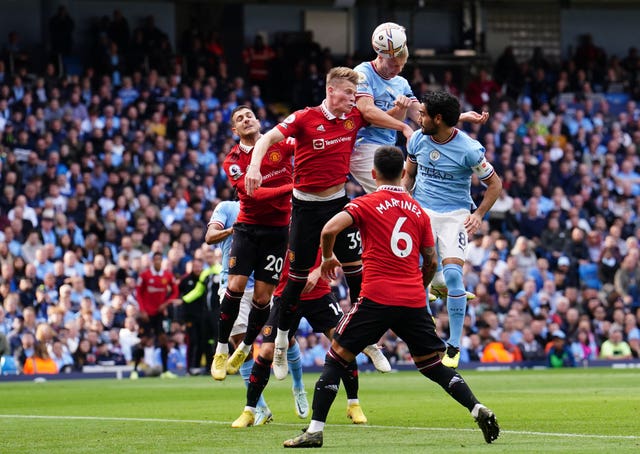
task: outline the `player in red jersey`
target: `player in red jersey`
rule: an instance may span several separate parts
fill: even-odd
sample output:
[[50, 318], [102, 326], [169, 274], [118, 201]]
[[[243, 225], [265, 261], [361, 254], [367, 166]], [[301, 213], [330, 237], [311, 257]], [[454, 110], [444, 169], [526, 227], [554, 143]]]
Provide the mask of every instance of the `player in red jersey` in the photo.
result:
[[[322, 447], [324, 426], [329, 411], [338, 391], [340, 380], [347, 372], [346, 365], [367, 345], [378, 340], [389, 328], [406, 342], [417, 368], [424, 376], [437, 383], [452, 397], [469, 410], [481, 429], [488, 444], [499, 436], [499, 427], [493, 412], [479, 402], [461, 376], [454, 370], [442, 365], [441, 357], [445, 349], [445, 342], [437, 336], [434, 323], [425, 307], [426, 288], [436, 271], [436, 255], [429, 217], [403, 188], [401, 183], [404, 161], [401, 151], [395, 147], [383, 146], [375, 152], [373, 176], [376, 181], [377, 191], [354, 200], [324, 226], [321, 236], [322, 258], [321, 273], [326, 279], [335, 275], [335, 269], [341, 265], [333, 253], [336, 236], [347, 227], [356, 224], [360, 229], [363, 245], [364, 274], [361, 296], [358, 302], [340, 321], [326, 357], [323, 371], [315, 386], [312, 421], [304, 434], [284, 442], [285, 447]], [[424, 262], [420, 268], [420, 256]]]
[[[401, 131], [409, 138], [412, 133], [411, 127], [379, 110], [371, 110], [370, 118], [365, 118], [355, 106], [355, 97], [359, 74], [349, 68], [337, 67], [331, 69], [327, 75], [325, 99], [320, 106], [311, 107], [295, 112], [261, 138], [256, 144], [250, 167], [245, 178], [247, 192], [250, 196], [262, 186], [265, 173], [260, 166], [271, 145], [291, 136], [296, 138], [293, 199], [288, 258], [290, 262], [290, 271], [288, 281], [282, 295], [283, 304], [275, 344], [273, 368], [275, 377], [282, 380], [287, 374], [286, 352], [288, 341], [288, 332], [310, 269], [314, 262], [322, 226], [349, 201], [345, 189], [352, 151], [358, 130], [369, 123]], [[359, 297], [362, 267], [360, 257], [359, 232], [354, 228], [341, 233], [335, 253], [341, 259], [352, 302]]]
[[[309, 275], [308, 280], [300, 299], [300, 306], [295, 315], [290, 333], [290, 353], [296, 341], [293, 334], [297, 328], [301, 318], [305, 317], [315, 332], [323, 332], [330, 340], [338, 323], [343, 314], [339, 304], [326, 280], [320, 278], [320, 255], [318, 251], [314, 269]], [[237, 428], [248, 427], [254, 425], [257, 404], [260, 396], [268, 384], [271, 365], [273, 361], [275, 334], [281, 302], [281, 295], [287, 282], [288, 262], [284, 266], [281, 280], [274, 293], [274, 302], [270, 317], [263, 329], [263, 339], [258, 356], [253, 366], [247, 390], [247, 395], [246, 405], [242, 414], [232, 423], [232, 427]], [[348, 401], [347, 410], [347, 416], [352, 419], [354, 424], [365, 424], [367, 420], [359, 403], [358, 396], [359, 381], [356, 360], [348, 365], [349, 372], [344, 383]], [[301, 418], [306, 418], [308, 414], [308, 404], [300, 376], [300, 383], [296, 389], [295, 378], [293, 391], [296, 403], [296, 413]]]
[[[220, 307], [219, 335], [212, 367], [212, 377], [217, 380], [224, 380], [228, 373], [236, 373], [247, 357], [253, 343], [269, 316], [271, 296], [279, 280], [288, 240], [288, 228], [291, 210], [292, 170], [292, 159], [295, 141], [290, 139], [271, 144], [261, 159], [261, 167], [266, 171], [262, 186], [250, 196], [246, 192], [244, 176], [251, 161], [254, 146], [260, 137], [260, 122], [247, 106], [239, 106], [233, 110], [231, 117], [232, 130], [240, 137], [240, 141], [227, 155], [223, 167], [233, 185], [237, 190], [240, 201], [240, 212], [233, 228], [229, 265], [228, 285]], [[255, 284], [253, 298], [244, 339], [230, 358], [228, 344], [231, 331], [239, 312], [240, 303], [249, 277], [254, 272]]]
[[141, 324], [141, 332], [148, 334], [152, 333], [157, 336], [164, 332], [162, 325], [166, 307], [178, 296], [178, 286], [173, 274], [168, 270], [162, 270], [162, 254], [157, 252], [153, 254], [152, 261], [152, 266], [140, 273], [138, 280], [136, 295], [140, 310]]

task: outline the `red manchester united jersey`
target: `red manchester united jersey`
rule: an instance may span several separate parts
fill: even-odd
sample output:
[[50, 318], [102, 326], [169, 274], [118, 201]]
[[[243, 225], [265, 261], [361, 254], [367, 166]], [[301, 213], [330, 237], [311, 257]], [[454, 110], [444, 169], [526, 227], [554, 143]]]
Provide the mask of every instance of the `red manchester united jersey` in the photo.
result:
[[358, 130], [366, 124], [359, 110], [354, 107], [349, 113], [340, 118], [336, 117], [329, 112], [324, 105], [296, 111], [276, 126], [282, 134], [288, 137], [292, 136], [296, 138], [295, 162], [294, 171], [294, 187], [299, 190], [313, 193], [322, 191], [334, 185], [346, 182], [349, 171], [350, 159]]
[[426, 295], [420, 268], [420, 248], [425, 247], [434, 247], [434, 242], [429, 218], [416, 201], [407, 194], [402, 188], [394, 186], [382, 186], [375, 192], [355, 199], [344, 207], [360, 230], [363, 250], [363, 281], [360, 295], [381, 304], [395, 306], [421, 307], [426, 305]]
[[[310, 292], [301, 294], [300, 299], [302, 301], [307, 301], [316, 300], [331, 292], [331, 289], [327, 281], [322, 278], [319, 278], [316, 285]], [[287, 283], [289, 270], [289, 260], [285, 259], [281, 277], [277, 287], [274, 291], [274, 295], [280, 297]], [[311, 270], [313, 271], [321, 265], [321, 252], [319, 249], [315, 264]]]
[[139, 274], [137, 290], [137, 297], [140, 310], [151, 316], [158, 314], [160, 305], [172, 299], [177, 298], [178, 294], [178, 287], [173, 275], [169, 270], [156, 271], [152, 268], [148, 268]]
[[289, 225], [291, 210], [292, 172], [292, 158], [295, 146], [295, 140], [287, 139], [271, 146], [262, 161], [261, 166], [261, 172], [263, 176], [262, 185], [251, 197], [247, 195], [244, 182], [246, 170], [251, 160], [253, 148], [240, 144], [234, 146], [225, 159], [223, 167], [232, 185], [237, 189], [240, 202], [240, 212], [236, 222], [273, 226], [284, 226]]

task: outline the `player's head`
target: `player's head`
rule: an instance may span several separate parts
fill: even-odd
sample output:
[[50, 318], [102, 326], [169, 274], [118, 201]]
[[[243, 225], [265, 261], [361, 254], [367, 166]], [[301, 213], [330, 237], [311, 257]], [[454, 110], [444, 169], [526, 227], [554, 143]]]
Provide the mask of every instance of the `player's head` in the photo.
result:
[[408, 60], [409, 54], [408, 48], [406, 46], [393, 57], [387, 57], [380, 55], [377, 56], [376, 69], [383, 77], [390, 79], [400, 74]]
[[328, 73], [326, 79], [326, 94], [328, 106], [333, 115], [340, 116], [349, 112], [355, 104], [355, 97], [357, 84], [359, 80], [359, 73], [347, 67], [333, 67]]
[[374, 179], [380, 184], [391, 183], [393, 182], [398, 183], [402, 177], [404, 165], [404, 158], [401, 150], [394, 146], [382, 146], [377, 148], [374, 155], [374, 167], [372, 173]]
[[152, 262], [155, 269], [158, 270], [162, 267], [163, 256], [161, 252], [155, 252], [152, 257]]
[[256, 117], [253, 111], [247, 105], [240, 105], [232, 110], [230, 120], [232, 132], [238, 135], [241, 139], [247, 137], [259, 134], [260, 130], [260, 122]]
[[449, 93], [444, 91], [432, 91], [425, 94], [422, 99], [422, 103], [419, 109], [420, 115], [419, 121], [423, 134], [433, 135], [441, 128], [452, 127], [456, 125], [460, 116], [460, 104], [458, 99]]

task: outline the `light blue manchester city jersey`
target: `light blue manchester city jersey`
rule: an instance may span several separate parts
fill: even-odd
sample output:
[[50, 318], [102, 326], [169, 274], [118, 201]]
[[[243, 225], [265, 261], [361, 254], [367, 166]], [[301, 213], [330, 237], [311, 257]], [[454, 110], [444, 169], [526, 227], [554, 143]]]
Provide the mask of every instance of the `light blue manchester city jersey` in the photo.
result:
[[407, 145], [408, 154], [407, 158], [417, 165], [416, 182], [414, 192], [414, 197], [423, 207], [440, 213], [444, 213], [462, 209], [469, 210], [476, 207], [470, 195], [471, 176], [475, 172], [482, 181], [488, 178], [494, 173], [493, 167], [485, 161], [484, 155], [485, 149], [477, 140], [471, 138], [464, 132], [454, 128], [454, 132], [451, 138], [445, 143], [436, 143], [431, 136], [424, 135], [420, 129], [414, 132]]
[[[355, 67], [354, 70], [362, 74], [361, 81], [357, 87], [356, 97], [369, 96], [373, 98], [375, 106], [386, 112], [394, 107], [394, 101], [398, 96], [403, 95], [416, 101], [416, 99], [407, 80], [401, 76], [396, 76], [391, 79], [386, 79], [376, 72], [372, 62], [363, 62]], [[396, 131], [384, 128], [380, 128], [371, 125], [359, 130], [357, 137], [357, 142], [374, 143], [384, 145], [394, 145], [396, 142]]]

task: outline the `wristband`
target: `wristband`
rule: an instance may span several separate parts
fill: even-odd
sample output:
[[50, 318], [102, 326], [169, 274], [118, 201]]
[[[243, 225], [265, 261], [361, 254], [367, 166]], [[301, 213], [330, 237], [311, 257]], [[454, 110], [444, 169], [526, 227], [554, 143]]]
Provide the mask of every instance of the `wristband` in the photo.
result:
[[323, 263], [330, 260], [334, 258], [334, 255], [331, 256], [327, 258], [323, 256], [322, 259], [322, 261]]

